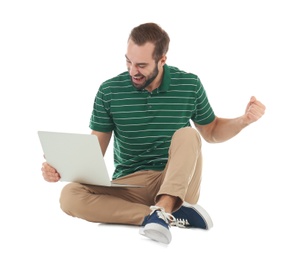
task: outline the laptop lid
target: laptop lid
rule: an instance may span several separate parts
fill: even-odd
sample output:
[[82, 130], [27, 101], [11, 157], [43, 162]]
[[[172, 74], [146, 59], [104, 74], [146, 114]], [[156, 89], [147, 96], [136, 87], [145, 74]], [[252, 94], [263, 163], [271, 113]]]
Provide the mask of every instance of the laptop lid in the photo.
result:
[[76, 182], [86, 184], [107, 186], [138, 187], [140, 186], [135, 185], [115, 184], [111, 182], [104, 158], [102, 154], [97, 136], [90, 134], [67, 133], [44, 131], [38, 131], [38, 134], [46, 161], [58, 171], [61, 177], [60, 181], [71, 182]]

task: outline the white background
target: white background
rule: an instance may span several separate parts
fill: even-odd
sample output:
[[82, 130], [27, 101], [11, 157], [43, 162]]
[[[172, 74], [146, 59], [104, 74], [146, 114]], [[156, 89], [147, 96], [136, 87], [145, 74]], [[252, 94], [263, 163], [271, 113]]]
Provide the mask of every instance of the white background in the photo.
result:
[[[161, 1], [157, 0], [141, 1], [124, 0], [90, 1], [67, 1], [63, 0], [39, 1], [4, 1], [0, 1], [0, 106], [1, 124], [0, 147], [1, 157], [0, 218], [1, 259], [100, 259], [110, 252], [111, 257], [152, 259], [159, 258], [180, 259], [184, 256], [194, 259], [292, 259], [293, 224], [292, 201], [293, 196], [292, 181], [292, 82], [293, 41], [292, 36], [292, 6], [289, 0], [268, 1], [207, 1]], [[171, 40], [167, 63], [196, 74], [200, 77], [216, 114], [222, 117], [234, 117], [242, 115], [251, 95], [256, 95], [267, 107], [265, 116], [233, 139], [223, 144], [203, 144], [204, 160], [202, 191], [199, 203], [210, 213], [215, 226], [210, 231], [171, 229], [173, 240], [167, 247], [146, 239], [138, 234], [138, 228], [121, 226], [96, 224], [69, 217], [60, 210], [58, 199], [63, 183], [52, 184], [44, 181], [41, 175], [42, 152], [37, 135], [38, 130], [90, 133], [89, 121], [95, 94], [103, 81], [125, 70], [125, 56], [127, 36], [133, 27], [143, 22], [157, 22], [168, 32]], [[110, 146], [106, 155], [108, 166], [112, 169], [112, 150]]]

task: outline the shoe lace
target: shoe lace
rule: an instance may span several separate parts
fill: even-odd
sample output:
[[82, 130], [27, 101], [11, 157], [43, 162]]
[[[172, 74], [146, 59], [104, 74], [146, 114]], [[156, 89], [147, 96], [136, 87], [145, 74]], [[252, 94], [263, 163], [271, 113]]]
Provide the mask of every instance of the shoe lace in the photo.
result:
[[164, 220], [167, 224], [172, 225], [173, 225], [174, 222], [176, 222], [176, 219], [172, 214], [165, 212], [165, 209], [161, 207], [155, 206], [151, 206], [150, 209], [152, 210], [150, 214], [150, 215], [154, 213], [155, 212], [157, 212], [158, 217]]
[[171, 223], [172, 226], [176, 226], [181, 228], [185, 228], [185, 227], [190, 225], [190, 224], [187, 219], [176, 219], [174, 216], [175, 220]]

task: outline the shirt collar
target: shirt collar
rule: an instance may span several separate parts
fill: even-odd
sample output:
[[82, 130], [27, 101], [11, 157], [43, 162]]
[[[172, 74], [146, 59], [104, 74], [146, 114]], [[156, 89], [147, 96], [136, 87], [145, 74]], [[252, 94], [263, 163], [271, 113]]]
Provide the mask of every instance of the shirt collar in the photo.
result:
[[[169, 89], [170, 84], [171, 80], [170, 73], [170, 69], [168, 65], [166, 63], [163, 67], [163, 76], [162, 81], [160, 85], [160, 86], [153, 91], [154, 93], [167, 92]], [[133, 88], [137, 90], [139, 92], [140, 92], [142, 91], [138, 90], [133, 86]], [[147, 91], [145, 89], [142, 92]]]

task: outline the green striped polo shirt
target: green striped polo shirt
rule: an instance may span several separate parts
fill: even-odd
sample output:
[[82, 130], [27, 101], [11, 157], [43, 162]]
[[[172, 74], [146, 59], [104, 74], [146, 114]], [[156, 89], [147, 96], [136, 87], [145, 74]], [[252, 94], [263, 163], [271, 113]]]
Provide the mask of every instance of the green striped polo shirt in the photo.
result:
[[151, 92], [146, 90], [140, 91], [133, 86], [128, 72], [121, 73], [117, 76], [102, 83], [96, 95], [90, 122], [90, 128], [96, 131], [107, 132], [114, 131], [114, 161], [115, 171], [113, 175], [113, 179], [142, 170], [163, 170], [168, 160], [168, 151], [172, 136], [176, 130], [187, 126], [191, 126], [190, 120], [201, 125], [207, 124], [213, 121], [215, 117], [213, 110], [210, 105], [205, 91], [200, 80], [196, 75], [182, 71], [175, 67], [165, 65], [163, 79], [160, 87]]

